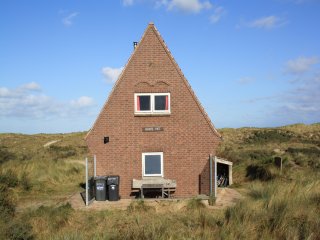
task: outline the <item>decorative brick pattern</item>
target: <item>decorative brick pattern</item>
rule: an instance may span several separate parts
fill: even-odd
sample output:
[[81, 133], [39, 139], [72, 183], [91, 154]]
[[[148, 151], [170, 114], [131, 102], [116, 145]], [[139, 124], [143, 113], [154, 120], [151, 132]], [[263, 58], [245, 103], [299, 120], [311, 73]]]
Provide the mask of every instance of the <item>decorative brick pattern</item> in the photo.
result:
[[[132, 191], [132, 179], [142, 179], [142, 152], [163, 152], [164, 166], [164, 178], [177, 180], [176, 197], [188, 197], [200, 194], [209, 194], [209, 153], [214, 155], [220, 140], [220, 135], [214, 127], [173, 58], [160, 35], [153, 24], [149, 24], [140, 42], [134, 51], [118, 80], [92, 128], [87, 135], [86, 140], [91, 153], [97, 157], [97, 175], [120, 175], [120, 194], [122, 198], [129, 198]], [[171, 114], [160, 116], [134, 116], [134, 93], [144, 93], [171, 92]], [[141, 130], [147, 127], [162, 127], [163, 131], [147, 132]], [[104, 136], [109, 136], [110, 142], [104, 145], [103, 140]]]

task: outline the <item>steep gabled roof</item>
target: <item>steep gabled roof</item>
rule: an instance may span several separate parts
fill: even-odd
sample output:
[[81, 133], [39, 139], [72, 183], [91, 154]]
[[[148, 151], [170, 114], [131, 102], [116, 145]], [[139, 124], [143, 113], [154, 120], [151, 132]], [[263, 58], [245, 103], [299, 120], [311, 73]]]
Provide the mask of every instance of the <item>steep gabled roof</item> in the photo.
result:
[[[186, 86], [190, 93], [200, 110], [210, 127], [213, 133], [220, 138], [222, 137], [214, 126], [205, 110], [196, 96], [189, 83], [185, 77], [182, 71], [178, 65], [175, 60], [160, 34], [154, 25], [155, 24], [151, 22], [148, 26], [143, 35], [140, 41], [140, 43], [142, 43], [145, 39], [146, 33], [149, 31], [153, 31], [161, 44], [163, 47], [170, 60], [174, 66], [180, 76], [183, 80]], [[92, 127], [87, 134], [85, 138], [87, 138], [95, 127], [96, 124], [101, 115], [102, 115], [103, 111], [108, 103], [110, 98], [111, 98], [115, 90], [123, 78], [125, 74], [127, 67], [130, 63], [135, 53], [139, 48], [139, 46], [142, 44], [138, 44], [128, 60], [122, 72], [115, 83], [111, 91], [107, 100], [101, 110], [98, 117], [97, 118]]]

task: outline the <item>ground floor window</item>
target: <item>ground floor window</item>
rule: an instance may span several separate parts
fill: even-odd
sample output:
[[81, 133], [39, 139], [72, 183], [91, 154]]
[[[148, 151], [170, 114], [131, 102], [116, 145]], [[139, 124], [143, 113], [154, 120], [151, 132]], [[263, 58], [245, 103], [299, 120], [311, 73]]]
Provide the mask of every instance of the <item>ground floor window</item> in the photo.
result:
[[143, 176], [163, 176], [163, 153], [161, 152], [150, 152], [148, 153], [142, 153], [142, 168]]

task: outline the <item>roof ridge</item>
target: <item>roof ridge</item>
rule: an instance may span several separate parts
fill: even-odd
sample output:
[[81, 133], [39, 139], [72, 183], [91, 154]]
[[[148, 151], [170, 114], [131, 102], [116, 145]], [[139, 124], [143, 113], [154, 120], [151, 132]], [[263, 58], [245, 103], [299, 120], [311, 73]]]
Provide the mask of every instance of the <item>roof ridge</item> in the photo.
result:
[[[92, 126], [88, 132], [85, 137], [85, 140], [89, 135], [90, 133], [93, 129], [97, 122], [110, 99], [123, 76], [126, 69], [131, 60], [134, 55], [134, 54], [139, 47], [140, 44], [137, 44], [136, 48], [134, 50], [131, 54], [129, 58], [124, 66], [123, 70], [122, 71], [118, 77], [109, 94], [106, 101], [105, 102]], [[140, 42], [143, 41], [144, 38], [149, 28], [153, 26], [154, 25], [151, 21], [148, 25], [148, 26], [144, 32], [140, 40]]]
[[148, 25], [151, 26], [155, 31], [156, 35], [161, 43], [172, 62], [179, 74], [182, 78], [192, 96], [193, 97], [201, 112], [205, 118], [213, 132], [220, 138], [223, 136], [218, 132], [207, 113], [203, 107], [201, 103], [194, 92], [190, 84], [183, 73], [181, 69], [175, 60], [164, 40], [161, 36], [160, 32], [157, 29], [154, 25], [153, 23], [152, 25]]
[[135, 53], [139, 47], [141, 42], [143, 41], [150, 27], [153, 30], [159, 41], [162, 45], [169, 58], [173, 64], [176, 69], [178, 73], [182, 78], [188, 89], [195, 101], [201, 112], [202, 113], [214, 134], [216, 134], [219, 138], [223, 137], [221, 135], [214, 126], [212, 122], [207, 113], [201, 104], [191, 87], [191, 86], [186, 78], [183, 73], [181, 69], [175, 60], [169, 49], [165, 43], [165, 42], [161, 36], [161, 35], [155, 26], [153, 22], [150, 22], [147, 27], [142, 36], [139, 43], [132, 53], [131, 54], [124, 67], [123, 70], [119, 76], [112, 89], [106, 101], [105, 102], [92, 126], [86, 135], [85, 138], [86, 139], [94, 128], [102, 113], [113, 94], [119, 83], [123, 77], [125, 73], [127, 67], [131, 61]]

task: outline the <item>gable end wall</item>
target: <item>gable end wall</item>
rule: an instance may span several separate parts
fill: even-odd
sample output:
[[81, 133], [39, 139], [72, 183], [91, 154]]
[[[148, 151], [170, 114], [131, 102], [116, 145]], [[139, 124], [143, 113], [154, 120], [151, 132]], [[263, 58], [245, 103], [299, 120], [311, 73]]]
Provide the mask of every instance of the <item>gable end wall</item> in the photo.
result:
[[[189, 89], [179, 71], [171, 59], [154, 27], [149, 25], [142, 39], [131, 58], [117, 84], [86, 139], [91, 153], [97, 156], [97, 175], [120, 175], [120, 195], [124, 198], [129, 198], [131, 193], [132, 179], [142, 179], [142, 152], [163, 152], [164, 158], [164, 178], [177, 180], [177, 187], [175, 196], [180, 197], [194, 196], [200, 193], [209, 194], [209, 154], [215, 154], [220, 138], [213, 132], [209, 122], [203, 114], [196, 99], [192, 96]], [[171, 114], [167, 116], [134, 116], [134, 94], [139, 92], [171, 92]], [[155, 126], [163, 127], [163, 131], [157, 132], [143, 132], [142, 128]], [[109, 136], [111, 142], [103, 144], [103, 136]]]

